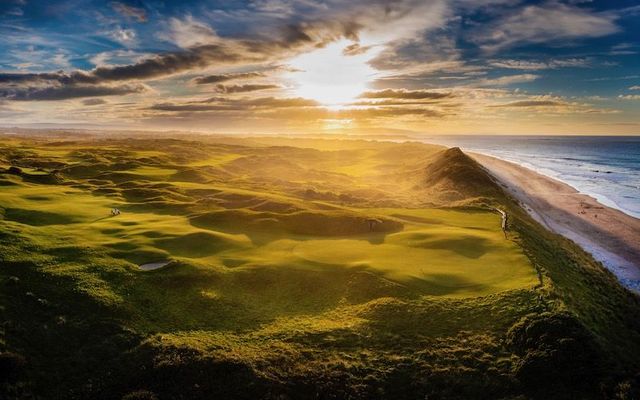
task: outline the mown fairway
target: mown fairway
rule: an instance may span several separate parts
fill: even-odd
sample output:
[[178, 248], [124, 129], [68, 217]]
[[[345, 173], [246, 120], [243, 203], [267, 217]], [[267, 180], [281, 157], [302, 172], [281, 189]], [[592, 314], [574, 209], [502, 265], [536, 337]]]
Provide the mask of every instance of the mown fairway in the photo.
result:
[[[269, 208], [264, 199], [278, 199], [280, 206], [263, 213], [235, 203], [231, 207], [209, 206], [205, 213], [184, 209], [174, 213], [131, 201], [64, 185], [30, 183], [11, 176], [0, 192], [0, 202], [4, 209], [4, 225], [8, 228], [28, 232], [52, 250], [73, 246], [91, 247], [114, 258], [129, 261], [131, 270], [136, 271], [137, 265], [166, 260], [176, 260], [172, 268], [180, 268], [179, 263], [230, 269], [229, 273], [244, 273], [248, 270], [292, 268], [314, 270], [343, 268], [369, 272], [398, 283], [405, 284], [423, 295], [478, 296], [510, 289], [530, 287], [538, 283], [535, 270], [516, 243], [503, 236], [499, 214], [486, 210], [464, 210], [381, 208], [377, 209], [337, 206], [322, 211], [317, 203], [280, 195], [247, 190], [240, 192], [221, 185], [181, 184], [194, 190], [217, 190], [217, 194], [241, 196], [242, 201], [261, 200], [265, 209]], [[126, 170], [142, 181], [154, 181], [158, 176], [169, 177], [178, 170], [146, 166]], [[376, 231], [378, 221], [370, 228], [366, 220], [384, 218], [396, 225], [388, 231]], [[116, 183], [114, 192], [132, 186], [126, 181]], [[109, 214], [114, 206], [124, 211], [115, 217]], [[285, 209], [287, 204], [297, 204], [297, 208]]]

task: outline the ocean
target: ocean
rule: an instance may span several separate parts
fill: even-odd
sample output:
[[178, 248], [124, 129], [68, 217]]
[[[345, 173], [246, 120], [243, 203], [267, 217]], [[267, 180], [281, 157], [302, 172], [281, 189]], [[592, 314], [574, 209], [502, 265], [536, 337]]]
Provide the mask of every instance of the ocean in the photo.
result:
[[464, 150], [475, 151], [516, 163], [570, 185], [580, 192], [596, 198], [600, 203], [620, 210], [636, 218], [640, 218], [640, 136], [489, 136], [444, 136], [420, 137], [419, 141], [450, 146], [458, 146]]

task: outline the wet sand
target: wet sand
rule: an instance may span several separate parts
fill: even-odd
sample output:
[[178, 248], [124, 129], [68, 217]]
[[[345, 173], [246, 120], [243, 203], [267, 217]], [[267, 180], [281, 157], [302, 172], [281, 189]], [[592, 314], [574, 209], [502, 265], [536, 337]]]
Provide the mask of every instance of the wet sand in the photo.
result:
[[640, 293], [640, 220], [615, 209], [602, 205], [590, 196], [580, 193], [571, 186], [516, 164], [485, 155], [474, 153], [468, 153], [479, 162], [493, 175], [505, 185], [505, 189], [515, 198], [519, 200], [532, 217], [549, 229], [572, 240], [590, 253], [616, 275], [625, 286]]

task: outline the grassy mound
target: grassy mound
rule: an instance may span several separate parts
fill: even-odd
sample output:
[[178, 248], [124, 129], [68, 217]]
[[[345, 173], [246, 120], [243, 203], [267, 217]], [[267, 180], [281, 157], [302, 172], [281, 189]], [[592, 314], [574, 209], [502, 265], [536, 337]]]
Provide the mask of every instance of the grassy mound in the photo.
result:
[[23, 224], [35, 226], [59, 225], [70, 224], [76, 222], [76, 219], [68, 215], [44, 211], [14, 208], [6, 208], [4, 211], [4, 219], [17, 222]]
[[188, 169], [184, 169], [173, 174], [168, 180], [175, 181], [193, 182], [200, 183], [205, 183], [212, 179], [207, 176], [207, 175], [201, 172], [196, 169]]
[[204, 232], [198, 232], [171, 238], [162, 238], [154, 241], [154, 245], [175, 255], [180, 256], [196, 258], [209, 256], [218, 252], [232, 248], [242, 247], [243, 243], [228, 235], [218, 233]]
[[403, 228], [403, 223], [382, 217], [361, 215], [355, 215], [344, 213], [325, 212], [323, 213], [299, 212], [280, 217], [284, 228], [289, 232], [296, 234], [314, 236], [343, 236], [365, 234], [373, 232], [380, 233], [388, 233], [398, 231]]

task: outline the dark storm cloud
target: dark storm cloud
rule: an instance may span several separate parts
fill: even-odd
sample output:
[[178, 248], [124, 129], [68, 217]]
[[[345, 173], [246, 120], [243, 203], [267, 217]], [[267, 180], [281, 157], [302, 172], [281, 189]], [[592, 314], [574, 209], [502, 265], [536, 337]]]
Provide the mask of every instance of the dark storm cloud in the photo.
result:
[[246, 80], [264, 77], [267, 76], [263, 73], [259, 72], [248, 72], [246, 73], [223, 74], [217, 75], [212, 75], [197, 77], [192, 80], [195, 84], [215, 84], [229, 81], [238, 80]]

